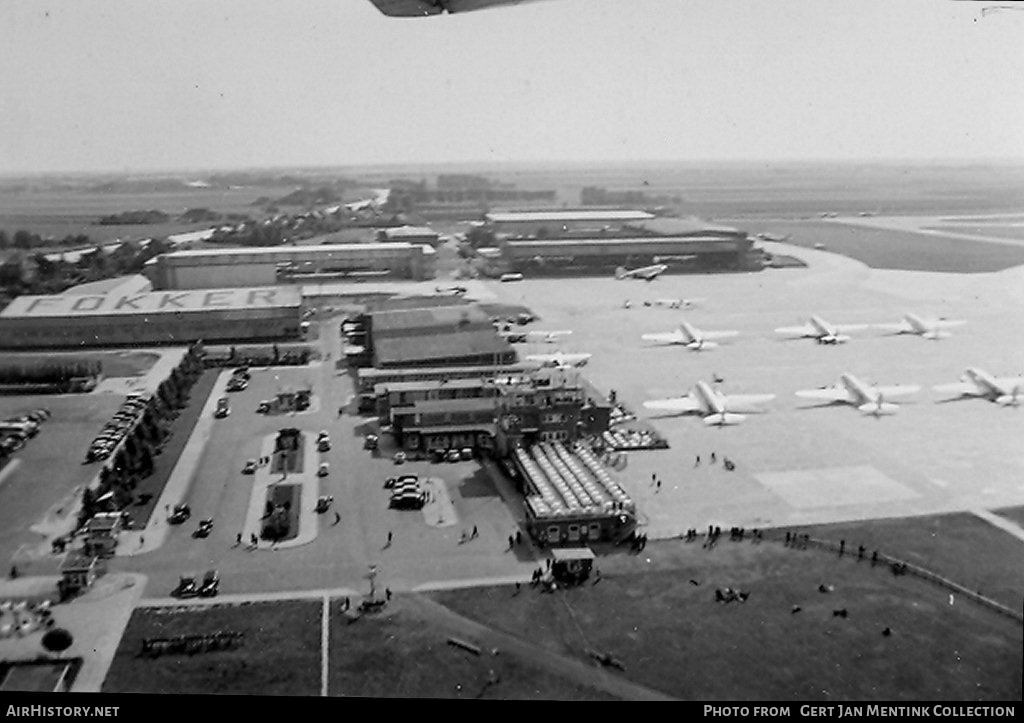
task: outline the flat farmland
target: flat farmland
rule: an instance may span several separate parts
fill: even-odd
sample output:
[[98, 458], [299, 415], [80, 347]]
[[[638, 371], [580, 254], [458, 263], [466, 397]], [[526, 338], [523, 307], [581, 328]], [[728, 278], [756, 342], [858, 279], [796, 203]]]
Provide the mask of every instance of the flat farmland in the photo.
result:
[[22, 229], [45, 236], [61, 238], [69, 234], [85, 234], [97, 242], [144, 237], [158, 237], [210, 227], [210, 223], [189, 224], [173, 221], [161, 224], [143, 225], [100, 225], [96, 223], [101, 216], [136, 210], [160, 210], [174, 216], [190, 208], [206, 208], [219, 213], [234, 213], [257, 216], [263, 212], [250, 204], [261, 196], [276, 198], [291, 192], [291, 187], [274, 188], [204, 189], [142, 193], [103, 193], [79, 191], [55, 191], [0, 194], [0, 228], [10, 233]]
[[[749, 221], [745, 227], [750, 233], [767, 232], [781, 236], [789, 236], [788, 242], [795, 245], [810, 248], [820, 243], [828, 250], [860, 261], [872, 268], [962, 273], [976, 273], [997, 271], [1024, 264], [1024, 246], [979, 242], [937, 235], [825, 222], [790, 222], [767, 221]], [[953, 233], [972, 233], [948, 228], [943, 230]]]

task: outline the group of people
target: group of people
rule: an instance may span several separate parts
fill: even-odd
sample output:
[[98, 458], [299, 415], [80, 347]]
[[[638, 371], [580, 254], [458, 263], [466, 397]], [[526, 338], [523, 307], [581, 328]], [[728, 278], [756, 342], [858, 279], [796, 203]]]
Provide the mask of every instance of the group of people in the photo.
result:
[[648, 541], [648, 537], [646, 533], [634, 535], [632, 542], [631, 549], [635, 552], [639, 553], [645, 549]]
[[[723, 456], [722, 459], [723, 467], [727, 470], [732, 472], [735, 468], [735, 463], [730, 458]], [[711, 464], [717, 463], [717, 456], [716, 452], [712, 451], [709, 458]], [[697, 454], [695, 457], [695, 462], [694, 467], [698, 467], [701, 465], [702, 461], [701, 455]]]

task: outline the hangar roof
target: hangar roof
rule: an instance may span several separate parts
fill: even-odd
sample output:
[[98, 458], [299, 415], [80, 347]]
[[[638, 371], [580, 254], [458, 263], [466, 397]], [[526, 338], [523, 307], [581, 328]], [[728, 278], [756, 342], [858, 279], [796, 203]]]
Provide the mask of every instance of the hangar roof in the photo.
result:
[[378, 339], [375, 343], [375, 354], [378, 363], [382, 364], [478, 356], [506, 354], [512, 350], [511, 345], [492, 330], [481, 330], [468, 332], [412, 337], [398, 337]]
[[144, 315], [225, 310], [243, 310], [299, 307], [301, 303], [301, 291], [293, 285], [272, 287], [213, 289], [202, 289], [186, 291], [164, 291], [134, 294], [82, 294], [43, 296], [21, 296], [14, 299], [0, 314], [0, 318], [65, 318], [122, 315]]
[[450, 305], [424, 308], [401, 309], [371, 312], [372, 328], [374, 332], [405, 330], [444, 327], [453, 327], [453, 332], [459, 325], [483, 325], [490, 326], [490, 318], [478, 307], [470, 305]]

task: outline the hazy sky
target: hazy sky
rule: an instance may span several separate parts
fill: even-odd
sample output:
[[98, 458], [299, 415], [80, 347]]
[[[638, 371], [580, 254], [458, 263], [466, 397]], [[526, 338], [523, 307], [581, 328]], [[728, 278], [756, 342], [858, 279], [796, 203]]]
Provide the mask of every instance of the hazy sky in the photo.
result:
[[404, 20], [382, 17], [368, 0], [74, 0], [70, 1], [0, 0], [0, 173], [23, 172], [460, 161], [892, 158], [950, 159], [1024, 157], [1024, 12], [980, 13], [985, 3], [918, 0], [561, 0], [461, 15]]

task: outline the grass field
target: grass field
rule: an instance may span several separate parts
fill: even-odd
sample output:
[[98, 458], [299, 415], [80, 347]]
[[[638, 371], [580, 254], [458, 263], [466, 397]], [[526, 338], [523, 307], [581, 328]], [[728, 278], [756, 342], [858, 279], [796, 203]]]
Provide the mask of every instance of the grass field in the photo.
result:
[[749, 223], [746, 228], [752, 233], [765, 231], [782, 236], [789, 235], [788, 243], [809, 248], [819, 243], [824, 244], [827, 250], [856, 259], [873, 268], [972, 273], [998, 271], [1024, 263], [1024, 247], [963, 240], [930, 235], [827, 223], [808, 222], [804, 223], [766, 221]]
[[800, 528], [813, 537], [835, 541], [846, 540], [847, 549], [856, 550], [858, 545], [896, 557], [934, 572], [1018, 610], [1024, 598], [1024, 543], [981, 519], [968, 513], [933, 516], [875, 520]]
[[[966, 601], [950, 607], [946, 593], [919, 580], [893, 577], [886, 569], [813, 551], [795, 551], [770, 542], [761, 544], [721, 542], [712, 550], [676, 541], [652, 544], [638, 557], [624, 555], [601, 559], [602, 582], [546, 595], [529, 588], [515, 597], [506, 586], [433, 593], [434, 599], [465, 615], [557, 652], [586, 660], [586, 648], [606, 651], [623, 662], [627, 679], [686, 699], [858, 700], [1007, 700], [1021, 697], [1021, 653], [1024, 636], [1019, 624]], [[714, 603], [714, 588], [728, 586], [750, 592], [746, 603]], [[835, 587], [828, 595], [817, 591], [823, 582]], [[847, 609], [848, 618], [834, 617], [836, 609]]]
[[961, 225], [950, 225], [926, 227], [930, 229], [942, 232], [959, 233], [971, 235], [988, 236], [1011, 239], [1015, 239], [1024, 241], [1024, 226], [1003, 226], [992, 224], [994, 225], [977, 225], [973, 226]]
[[5, 365], [32, 364], [48, 364], [56, 362], [85, 362], [98, 361], [102, 364], [103, 376], [108, 377], [127, 377], [145, 374], [159, 359], [159, 354], [144, 352], [119, 351], [117, 352], [88, 352], [28, 353], [8, 352], [3, 354], [0, 360]]
[[[318, 695], [320, 688], [320, 633], [321, 605], [319, 601], [289, 601], [190, 608], [142, 608], [135, 611], [125, 631], [103, 686], [103, 692], [211, 693], [253, 695]], [[144, 638], [210, 633], [218, 631], [234, 631], [243, 633], [242, 643], [233, 649], [188, 655], [166, 655], [154, 658], [139, 656]]]
[[1024, 528], [1024, 506], [1019, 506], [994, 510], [995, 513], [999, 515], [1015, 522]]
[[[448, 644], [446, 634], [405, 609], [397, 602], [380, 615], [366, 616], [351, 625], [341, 613], [340, 601], [332, 603], [330, 640], [329, 691], [332, 696], [424, 698], [470, 698], [600, 700], [615, 699], [610, 695], [545, 672], [517, 656], [506, 654], [494, 656], [487, 652], [479, 656]], [[488, 685], [492, 670], [498, 683]]]

